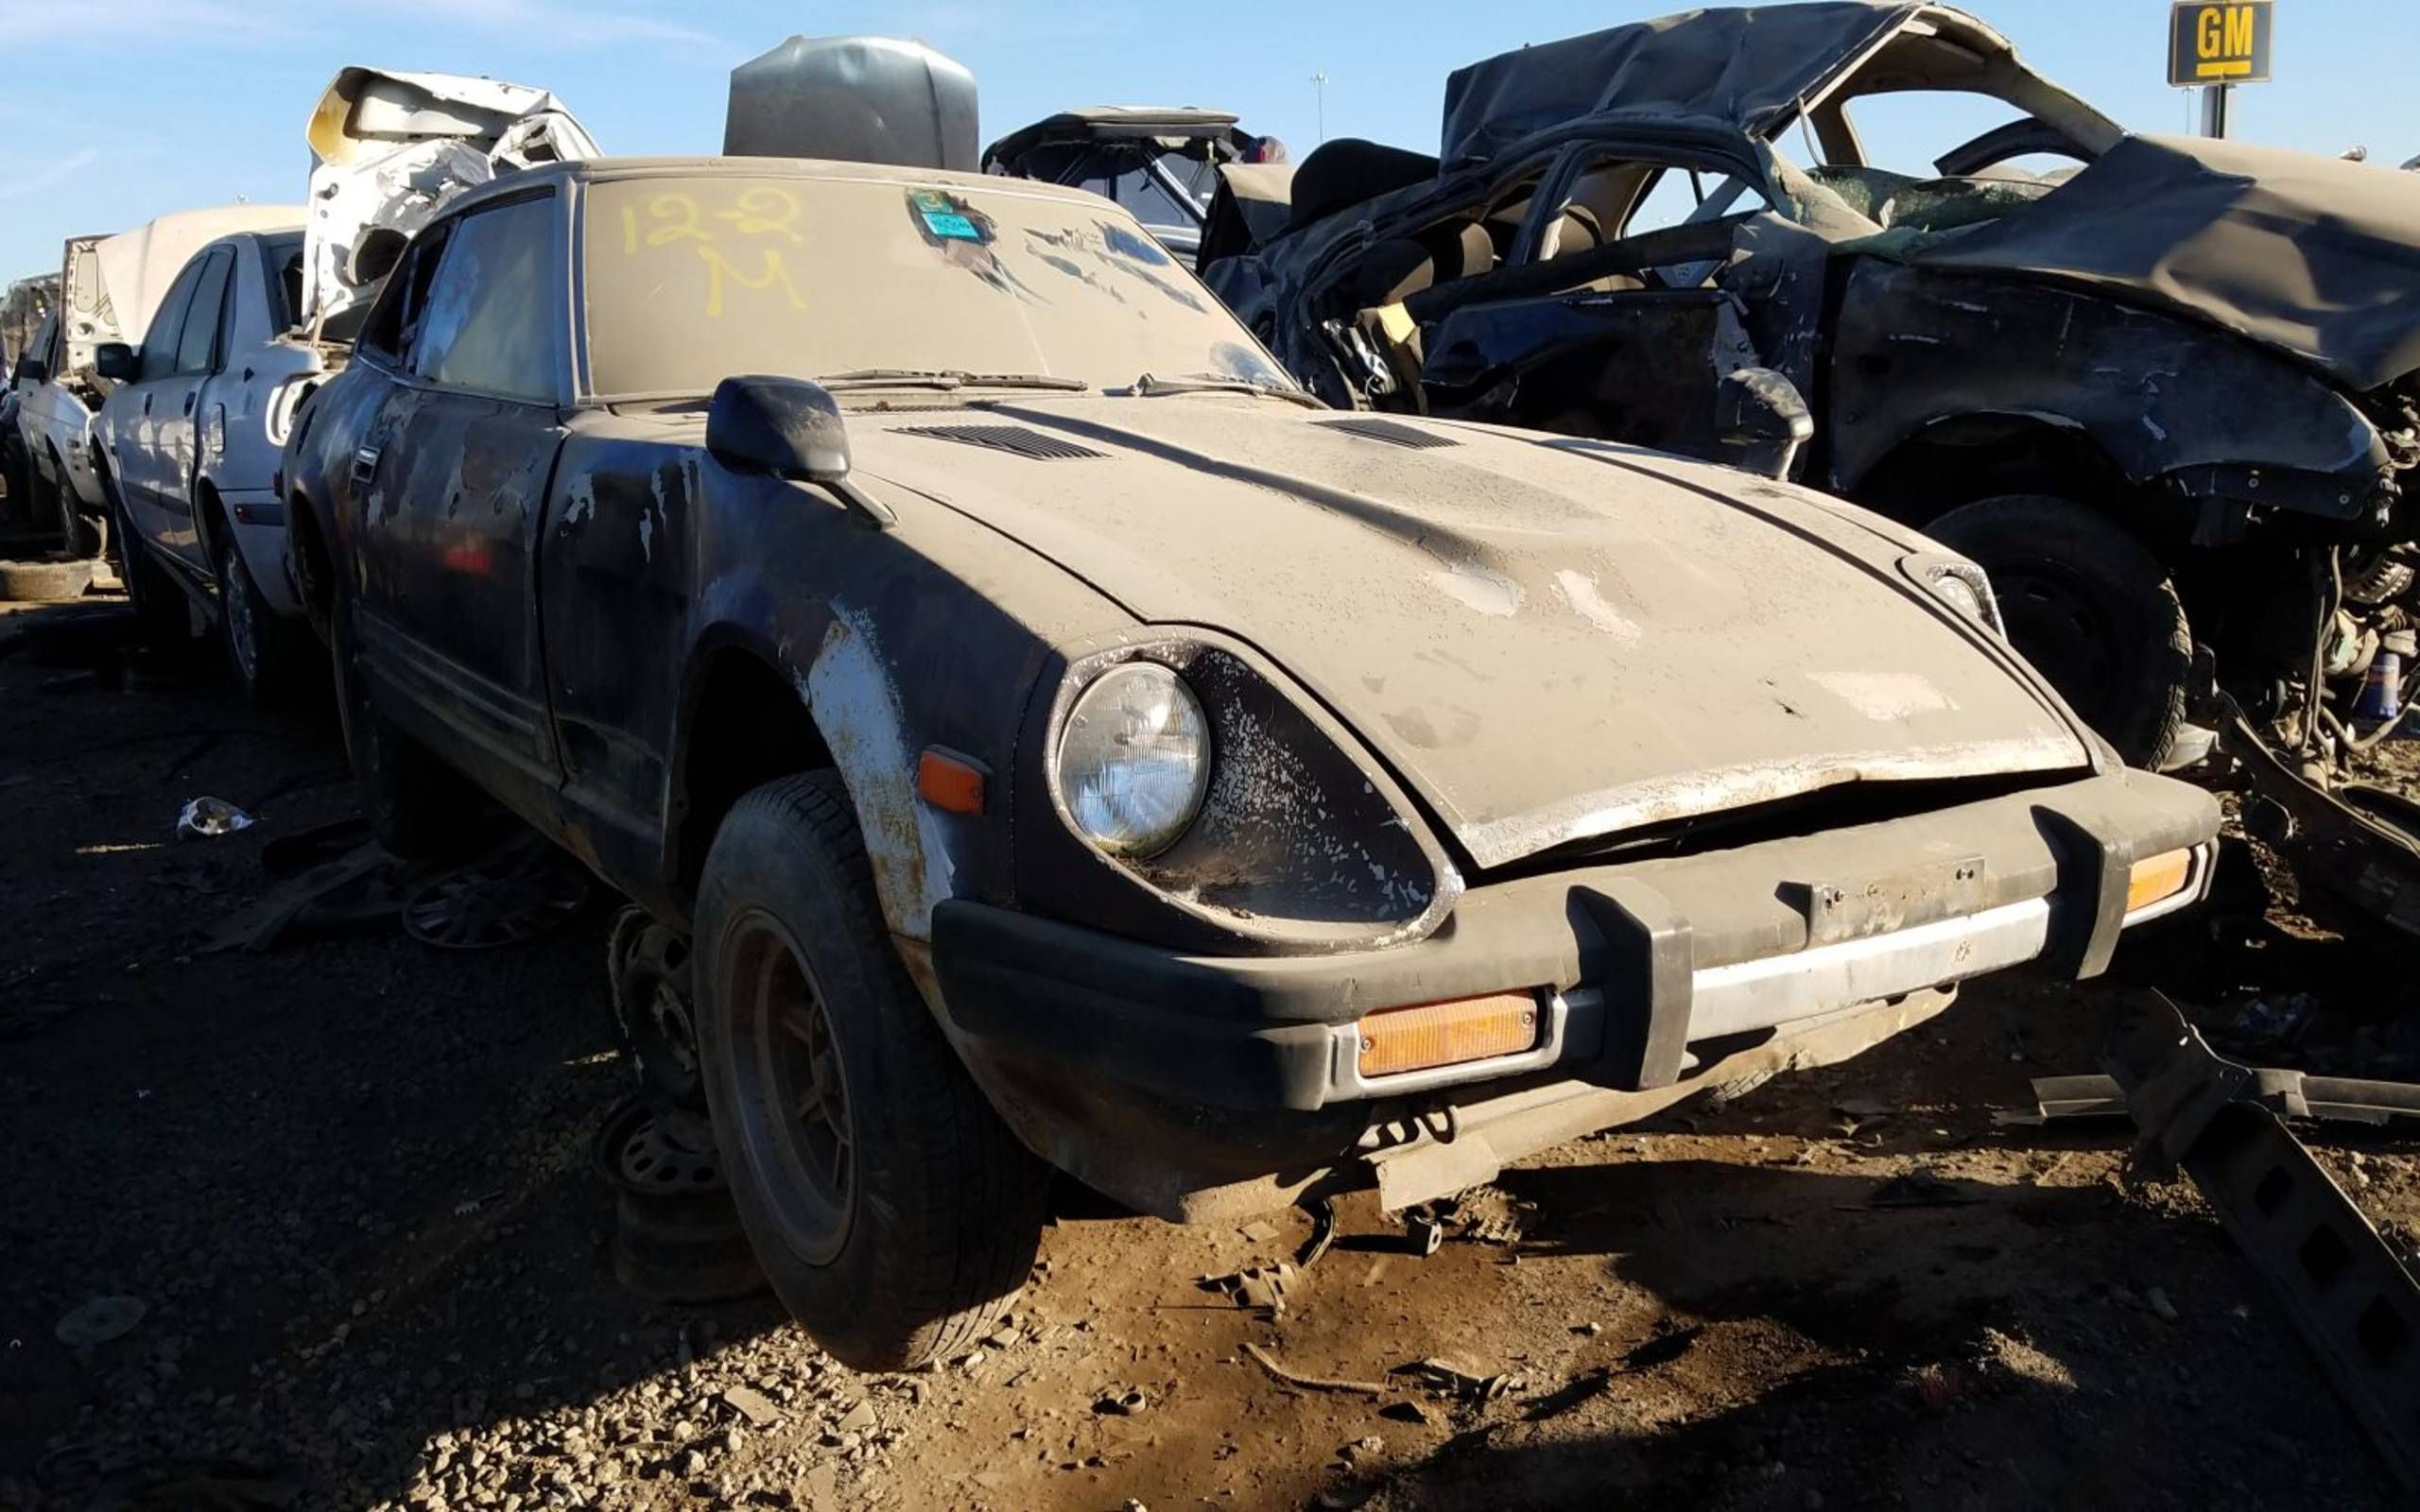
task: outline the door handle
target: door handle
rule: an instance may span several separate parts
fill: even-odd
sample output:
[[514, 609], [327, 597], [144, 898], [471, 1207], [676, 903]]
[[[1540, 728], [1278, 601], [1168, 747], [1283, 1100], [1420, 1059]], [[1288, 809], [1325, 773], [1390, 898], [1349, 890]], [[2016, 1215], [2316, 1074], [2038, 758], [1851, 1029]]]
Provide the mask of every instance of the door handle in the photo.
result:
[[144, 398], [142, 412], [147, 416], [150, 413], [154, 396], [147, 393]]
[[184, 397], [182, 407], [183, 413], [188, 417], [192, 415], [197, 402], [198, 391], [188, 390]]
[[356, 449], [351, 468], [351, 476], [355, 483], [366, 485], [372, 481], [381, 455], [381, 449], [367, 446]]

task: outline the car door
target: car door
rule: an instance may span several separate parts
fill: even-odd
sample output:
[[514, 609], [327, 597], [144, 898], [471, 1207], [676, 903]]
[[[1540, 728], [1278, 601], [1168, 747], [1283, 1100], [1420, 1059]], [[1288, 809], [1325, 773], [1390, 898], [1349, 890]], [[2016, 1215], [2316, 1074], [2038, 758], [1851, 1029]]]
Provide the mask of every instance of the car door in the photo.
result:
[[565, 434], [562, 411], [569, 397], [566, 234], [560, 200], [551, 187], [475, 207], [439, 227], [444, 241], [409, 271], [427, 280], [406, 317], [411, 327], [398, 375], [354, 461], [355, 489], [368, 490], [356, 549], [365, 578], [377, 586], [361, 603], [362, 645], [376, 672], [417, 710], [425, 730], [493, 792], [533, 816], [546, 812], [560, 772], [544, 701], [537, 617], [536, 548], [546, 487]]
[[196, 517], [195, 486], [202, 393], [223, 352], [227, 308], [235, 259], [233, 247], [221, 243], [197, 257], [199, 270], [181, 329], [173, 369], [163, 380], [146, 386], [145, 413], [152, 427], [151, 464], [157, 469], [153, 495], [160, 521], [159, 543], [199, 576], [209, 577], [213, 571]]
[[161, 543], [169, 524], [159, 495], [168, 468], [160, 452], [160, 392], [174, 384], [184, 323], [206, 257], [190, 260], [170, 285], [140, 342], [136, 377], [112, 396], [107, 420], [98, 427], [100, 442], [108, 447], [107, 458], [133, 531], [145, 541]]

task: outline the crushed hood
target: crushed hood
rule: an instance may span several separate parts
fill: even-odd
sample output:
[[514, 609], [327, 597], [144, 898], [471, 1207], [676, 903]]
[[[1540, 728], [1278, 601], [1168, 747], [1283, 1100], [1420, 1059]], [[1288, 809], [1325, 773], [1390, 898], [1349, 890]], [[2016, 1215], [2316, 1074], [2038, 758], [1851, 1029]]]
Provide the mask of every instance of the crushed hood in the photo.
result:
[[2152, 136], [2127, 138], [2055, 192], [1986, 224], [1910, 243], [1906, 260], [1927, 266], [2048, 275], [2077, 281], [2212, 322], [2315, 364], [2351, 388], [2364, 391], [2420, 368], [2420, 177], [2375, 166], [2231, 141]]
[[[1799, 795], [1838, 784], [2080, 769], [2092, 758], [2064, 712], [1910, 586], [1894, 566], [1909, 545], [1830, 501], [1716, 468], [1625, 448], [1478, 428], [1384, 422], [1397, 441], [1353, 433], [1346, 414], [1315, 416], [1270, 402], [1199, 395], [1158, 399], [1102, 398], [1007, 404], [958, 418], [986, 425], [1018, 425], [1100, 455], [1044, 461], [918, 433], [951, 417], [851, 415], [852, 443], [860, 475], [911, 488], [1003, 531], [1150, 622], [1212, 627], [1258, 646], [1340, 716], [1426, 801], [1478, 864], [1499, 866], [1571, 841]], [[1405, 429], [1449, 442], [1419, 449], [1398, 443]]]
[[391, 257], [381, 256], [407, 238], [458, 195], [510, 169], [598, 156], [598, 148], [584, 128], [551, 93], [532, 87], [470, 76], [389, 71], [355, 65], [338, 72], [313, 112], [305, 132], [313, 152], [301, 321], [308, 328], [373, 299]]
[[1449, 165], [1484, 159], [1539, 129], [1614, 109], [1723, 121], [1760, 137], [1797, 112], [1799, 102], [1927, 8], [1894, 0], [1826, 0], [1817, 3], [1691, 11], [1507, 52], [1454, 72], [1446, 85], [1441, 159]]

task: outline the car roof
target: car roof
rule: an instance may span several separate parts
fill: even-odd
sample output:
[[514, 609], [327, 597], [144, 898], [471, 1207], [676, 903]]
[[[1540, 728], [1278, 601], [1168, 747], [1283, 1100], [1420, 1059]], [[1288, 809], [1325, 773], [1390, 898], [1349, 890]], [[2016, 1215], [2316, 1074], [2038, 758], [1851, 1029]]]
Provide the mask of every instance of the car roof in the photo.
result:
[[971, 191], [1010, 192], [1059, 198], [1098, 210], [1102, 198], [1085, 190], [989, 174], [837, 160], [761, 157], [697, 156], [655, 157], [603, 157], [538, 165], [504, 174], [445, 206], [448, 214], [493, 198], [502, 198], [536, 183], [561, 180], [593, 183], [652, 178], [786, 178], [897, 184], [903, 186], [958, 186]]

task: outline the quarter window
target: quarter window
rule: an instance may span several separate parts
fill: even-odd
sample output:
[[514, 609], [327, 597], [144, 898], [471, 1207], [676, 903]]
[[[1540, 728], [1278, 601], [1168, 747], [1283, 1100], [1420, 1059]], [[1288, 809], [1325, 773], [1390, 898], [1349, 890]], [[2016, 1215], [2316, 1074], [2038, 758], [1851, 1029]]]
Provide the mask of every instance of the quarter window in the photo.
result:
[[550, 402], [558, 398], [556, 255], [557, 202], [551, 194], [474, 212], [456, 224], [429, 288], [410, 362], [414, 372], [432, 383], [529, 401]]

